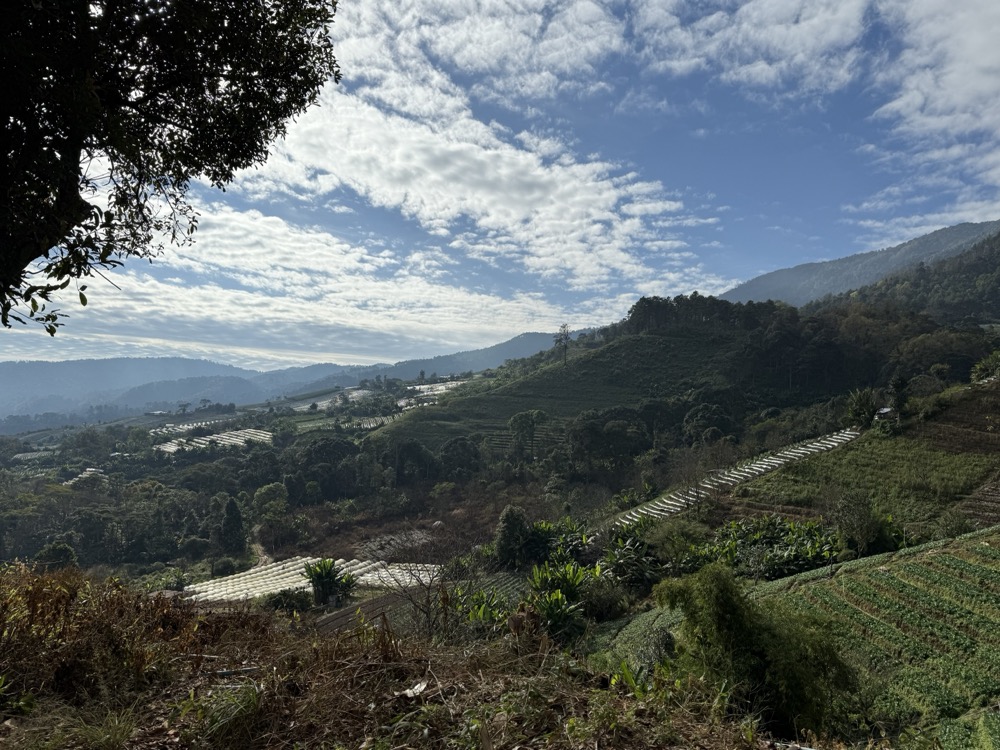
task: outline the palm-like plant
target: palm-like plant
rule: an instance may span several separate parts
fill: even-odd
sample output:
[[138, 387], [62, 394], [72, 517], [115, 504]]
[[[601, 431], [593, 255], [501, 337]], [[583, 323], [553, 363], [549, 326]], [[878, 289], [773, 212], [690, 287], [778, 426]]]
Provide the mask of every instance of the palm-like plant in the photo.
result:
[[306, 563], [303, 574], [310, 582], [313, 590], [314, 602], [320, 606], [331, 603], [335, 606], [339, 606], [351, 596], [357, 584], [357, 578], [352, 573], [342, 573], [333, 560], [328, 558], [324, 558], [313, 563]]

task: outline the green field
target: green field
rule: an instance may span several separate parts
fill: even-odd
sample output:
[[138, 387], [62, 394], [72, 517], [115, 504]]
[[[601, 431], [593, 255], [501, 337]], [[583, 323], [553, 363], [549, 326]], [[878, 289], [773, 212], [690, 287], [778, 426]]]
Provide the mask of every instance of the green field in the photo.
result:
[[507, 432], [507, 421], [518, 412], [540, 408], [549, 415], [551, 430], [585, 410], [637, 405], [644, 399], [686, 395], [697, 389], [725, 389], [730, 385], [724, 374], [732, 365], [741, 345], [737, 330], [698, 337], [690, 334], [625, 336], [598, 349], [577, 354], [565, 368], [560, 362], [545, 365], [531, 375], [507, 384], [477, 382], [473, 388], [481, 392], [463, 394], [461, 389], [434, 408], [412, 410], [381, 432], [399, 439], [414, 438], [436, 451], [449, 438], [478, 433], [489, 436]]
[[908, 534], [926, 538], [936, 536], [936, 523], [943, 512], [983, 485], [997, 469], [1000, 447], [992, 436], [965, 452], [957, 453], [932, 441], [905, 433], [901, 436], [887, 438], [869, 434], [841, 448], [790, 464], [778, 471], [764, 475], [739, 487], [734, 494], [739, 499], [752, 501], [759, 508], [786, 506], [798, 508], [814, 508], [820, 506], [825, 496], [847, 492], [856, 492], [873, 499], [876, 508], [882, 515], [892, 515], [895, 522]]
[[1000, 696], [1000, 526], [944, 542], [939, 542], [839, 566], [832, 577], [813, 574], [786, 580], [761, 591], [764, 596], [781, 596], [795, 608], [819, 613], [829, 619], [842, 648], [863, 674], [863, 683], [873, 688], [873, 713], [887, 723], [906, 723], [917, 717], [928, 723], [945, 722], [950, 747], [973, 747], [969, 739], [974, 731], [987, 731], [996, 723], [976, 724]]
[[[1000, 747], [1000, 723], [997, 719], [997, 705], [1000, 700], [1000, 526], [949, 539], [813, 571], [757, 586], [751, 594], [760, 601], [780, 599], [793, 609], [817, 614], [827, 621], [842, 653], [859, 672], [867, 721], [892, 733], [913, 724], [938, 737], [944, 750]], [[663, 628], [679, 625], [677, 614], [666, 610], [654, 610], [606, 627], [592, 642], [605, 659], [626, 658], [640, 664], [652, 645], [663, 641]]]

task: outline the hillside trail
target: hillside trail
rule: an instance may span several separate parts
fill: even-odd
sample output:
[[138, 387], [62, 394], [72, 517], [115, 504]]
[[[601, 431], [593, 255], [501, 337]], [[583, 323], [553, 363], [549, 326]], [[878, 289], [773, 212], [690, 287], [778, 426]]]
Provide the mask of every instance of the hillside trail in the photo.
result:
[[253, 536], [250, 543], [250, 547], [257, 559], [253, 566], [255, 568], [264, 566], [274, 562], [273, 558], [267, 554], [259, 540], [257, 538], [258, 528], [253, 529]]

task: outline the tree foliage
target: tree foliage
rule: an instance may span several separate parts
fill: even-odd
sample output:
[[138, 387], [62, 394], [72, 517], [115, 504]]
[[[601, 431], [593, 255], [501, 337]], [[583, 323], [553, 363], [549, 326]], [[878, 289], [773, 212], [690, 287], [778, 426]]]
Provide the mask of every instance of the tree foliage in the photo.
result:
[[997, 349], [976, 363], [972, 370], [971, 376], [974, 381], [985, 380], [992, 377], [1000, 377], [1000, 349]]
[[[231, 181], [236, 171], [264, 162], [270, 143], [284, 134], [287, 121], [312, 104], [327, 79], [339, 80], [339, 71], [326, 30], [334, 15], [337, 0], [264, 0], [252, 3], [223, 0], [42, 0], [13, 3], [5, 15], [3, 39], [6, 166], [0, 178], [0, 323], [36, 319], [54, 334], [60, 316], [44, 306], [51, 293], [97, 271], [119, 265], [127, 257], [154, 257], [166, 241], [185, 243], [196, 226], [196, 214], [185, 198], [192, 179], [203, 179], [219, 188]], [[86, 305], [85, 286], [78, 286], [80, 303]]]

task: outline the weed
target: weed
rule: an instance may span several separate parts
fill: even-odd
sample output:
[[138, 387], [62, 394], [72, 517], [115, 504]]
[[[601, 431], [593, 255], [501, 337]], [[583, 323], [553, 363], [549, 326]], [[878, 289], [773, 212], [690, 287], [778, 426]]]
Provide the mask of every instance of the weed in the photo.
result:
[[87, 750], [123, 750], [129, 746], [129, 742], [137, 727], [138, 722], [134, 710], [130, 708], [119, 710], [109, 710], [100, 718], [92, 722], [81, 720], [80, 724], [72, 730], [71, 734], [74, 740]]

